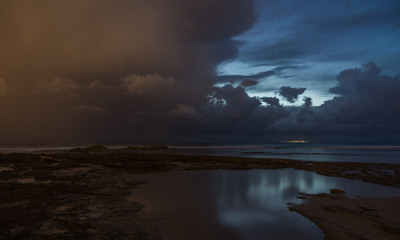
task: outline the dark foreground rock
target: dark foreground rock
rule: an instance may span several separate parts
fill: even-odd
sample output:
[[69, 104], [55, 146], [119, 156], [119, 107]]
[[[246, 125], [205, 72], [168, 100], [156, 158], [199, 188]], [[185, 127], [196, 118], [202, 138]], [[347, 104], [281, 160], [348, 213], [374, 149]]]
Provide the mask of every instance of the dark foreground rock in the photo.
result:
[[125, 200], [131, 189], [142, 183], [137, 181], [122, 170], [109, 168], [98, 165], [79, 163], [67, 163], [62, 160], [58, 163], [49, 164], [38, 162], [26, 162], [21, 157], [21, 162], [7, 163], [13, 170], [2, 171], [0, 183], [1, 194], [0, 199], [0, 239], [158, 239], [154, 235], [156, 231], [152, 229], [141, 219], [137, 218], [137, 213], [144, 207], [140, 204], [135, 202], [129, 202]]
[[213, 169], [242, 169], [263, 168], [267, 169], [292, 168], [313, 171], [320, 174], [330, 176], [337, 176], [373, 182], [390, 186], [400, 187], [400, 165], [351, 163], [331, 163], [309, 162], [279, 159], [261, 159], [230, 157], [204, 156], [182, 155], [177, 151], [160, 147], [142, 150], [137, 148], [115, 149], [110, 149], [98, 146], [72, 151], [0, 154], [0, 239], [158, 239], [157, 230], [136, 214], [144, 207], [139, 203], [126, 201], [127, 196], [131, 194], [131, 190], [143, 183], [136, 180], [135, 173], [166, 171]]

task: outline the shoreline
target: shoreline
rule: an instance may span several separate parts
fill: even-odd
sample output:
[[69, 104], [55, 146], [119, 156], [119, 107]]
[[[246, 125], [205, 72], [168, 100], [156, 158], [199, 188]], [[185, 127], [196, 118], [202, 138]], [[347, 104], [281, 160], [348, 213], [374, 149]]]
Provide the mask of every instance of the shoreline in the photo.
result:
[[400, 235], [400, 211], [399, 207], [400, 203], [400, 197], [370, 198], [353, 198], [340, 194], [328, 194], [322, 193], [320, 194], [301, 194], [300, 198], [305, 199], [304, 203], [296, 205], [297, 204], [290, 205], [289, 210], [294, 211], [309, 219], [316, 224], [319, 228], [323, 230], [326, 239], [344, 240], [351, 239], [383, 239], [392, 240], [399, 239]]
[[[188, 170], [234, 169], [238, 170], [251, 169], [267, 169], [290, 168], [301, 170], [312, 171], [320, 175], [342, 177], [376, 183], [387, 186], [400, 187], [400, 164], [388, 164], [333, 162], [314, 162], [284, 159], [267, 159], [236, 157], [181, 155], [178, 150], [167, 150], [159, 147], [149, 148], [135, 148], [109, 149], [99, 146], [90, 147], [66, 151], [0, 154], [0, 185], [4, 192], [0, 198], [0, 208], [2, 212], [0, 219], [0, 238], [11, 239], [45, 239], [49, 238], [84, 239], [90, 238], [109, 239], [133, 238], [138, 239], [158, 239], [157, 232], [149, 223], [136, 214], [144, 207], [141, 203], [129, 202], [124, 200], [132, 188], [138, 187], [142, 182], [135, 180], [135, 173]], [[304, 206], [312, 205], [318, 206], [311, 196], [307, 196]], [[315, 222], [312, 216], [303, 212], [302, 214]], [[298, 209], [304, 204], [293, 207]], [[324, 231], [325, 226], [319, 225]]]

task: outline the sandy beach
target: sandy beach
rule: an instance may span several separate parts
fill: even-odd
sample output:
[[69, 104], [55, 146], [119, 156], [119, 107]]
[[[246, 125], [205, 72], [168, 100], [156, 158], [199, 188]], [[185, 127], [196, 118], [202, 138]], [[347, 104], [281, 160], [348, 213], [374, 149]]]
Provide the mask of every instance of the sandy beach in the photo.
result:
[[[134, 176], [138, 173], [185, 170], [230, 169], [267, 169], [290, 168], [311, 171], [322, 175], [356, 179], [388, 186], [400, 187], [400, 165], [362, 163], [313, 162], [278, 159], [260, 159], [232, 157], [184, 155], [177, 150], [162, 147], [110, 149], [99, 146], [64, 151], [0, 154], [0, 184], [2, 191], [0, 199], [0, 239], [159, 239], [157, 231], [151, 223], [140, 217], [138, 213], [145, 207], [145, 203], [140, 203], [126, 200], [131, 190], [145, 183]], [[400, 232], [399, 198], [350, 198], [343, 194], [298, 195], [306, 201], [299, 205], [289, 205], [290, 209], [299, 213], [313, 221], [324, 231], [325, 239], [398, 239]]]

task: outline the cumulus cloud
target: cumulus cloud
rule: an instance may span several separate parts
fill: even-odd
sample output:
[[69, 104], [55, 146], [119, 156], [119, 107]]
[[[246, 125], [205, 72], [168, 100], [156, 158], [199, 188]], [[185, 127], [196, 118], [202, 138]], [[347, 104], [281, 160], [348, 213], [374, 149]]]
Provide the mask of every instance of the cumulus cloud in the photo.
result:
[[348, 122], [378, 124], [386, 124], [388, 125], [397, 123], [400, 119], [400, 113], [395, 109], [400, 109], [400, 76], [391, 77], [380, 74], [381, 70], [373, 63], [367, 63], [361, 68], [348, 69], [341, 72], [337, 78], [339, 84], [335, 87], [330, 89], [331, 92], [340, 95], [329, 102], [328, 100], [322, 107], [329, 112], [336, 112], [345, 109], [348, 114], [341, 117], [339, 122]]
[[380, 70], [374, 63], [363, 64], [363, 68], [355, 68], [342, 71], [337, 78], [337, 86], [330, 89], [332, 93], [337, 94], [337, 96], [318, 107], [312, 107], [312, 102], [311, 98], [305, 97], [303, 106], [292, 112], [290, 117], [277, 122], [274, 126], [276, 130], [282, 129], [286, 129], [287, 133], [320, 136], [339, 135], [353, 137], [362, 136], [370, 140], [372, 136], [376, 139], [383, 136], [395, 135], [400, 133], [400, 114], [398, 110], [400, 106], [400, 76], [392, 77], [381, 75]]
[[294, 88], [287, 86], [282, 86], [280, 89], [279, 94], [287, 100], [288, 102], [293, 103], [297, 100], [299, 95], [304, 93], [306, 89], [307, 88]]

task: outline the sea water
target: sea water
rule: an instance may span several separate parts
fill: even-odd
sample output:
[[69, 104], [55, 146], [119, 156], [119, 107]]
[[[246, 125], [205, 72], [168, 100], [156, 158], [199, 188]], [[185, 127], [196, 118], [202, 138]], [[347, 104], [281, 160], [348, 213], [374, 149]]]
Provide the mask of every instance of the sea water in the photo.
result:
[[143, 180], [147, 182], [133, 190], [129, 200], [136, 201], [145, 205], [140, 215], [159, 229], [159, 234], [166, 239], [244, 239], [248, 240], [269, 239], [273, 240], [312, 239], [323, 239], [323, 233], [316, 225], [298, 213], [289, 211], [287, 203], [301, 203], [302, 200], [298, 199], [299, 193], [315, 194], [324, 192], [328, 193], [331, 188], [338, 188], [346, 191], [347, 196], [376, 197], [400, 196], [400, 189], [349, 179], [322, 176], [312, 172], [290, 169], [279, 169], [273, 170], [255, 169], [253, 170], [219, 170], [191, 171], [145, 174], [137, 175], [137, 179]]
[[[251, 145], [247, 144], [242, 145], [238, 144], [226, 145], [169, 145], [170, 151], [160, 151], [163, 153], [201, 155], [235, 156], [243, 157], [264, 158], [278, 158], [311, 161], [346, 162], [360, 162], [400, 164], [400, 143], [333, 143], [302, 142], [298, 143], [272, 143]], [[40, 146], [21, 146], [15, 145], [13, 146], [0, 146], [0, 153], [19, 152], [52, 151], [67, 150], [78, 147], [88, 147], [88, 145], [82, 146], [62, 146], [48, 146], [44, 145]], [[122, 148], [129, 145], [107, 145], [105, 146], [114, 149]]]
[[383, 163], [400, 164], [400, 144], [396, 143], [320, 143], [307, 142], [303, 143], [279, 143], [248, 145], [209, 145], [187, 146], [181, 145], [171, 147], [182, 150], [190, 154], [216, 155], [223, 156], [234, 156], [260, 158], [274, 158], [291, 159], [309, 161], [346, 162], [358, 162]]

